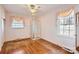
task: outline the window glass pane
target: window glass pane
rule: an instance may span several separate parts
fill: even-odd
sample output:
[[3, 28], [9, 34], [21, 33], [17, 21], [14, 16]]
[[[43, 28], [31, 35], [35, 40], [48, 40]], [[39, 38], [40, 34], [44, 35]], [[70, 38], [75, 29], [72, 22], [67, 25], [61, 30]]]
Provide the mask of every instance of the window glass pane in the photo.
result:
[[75, 37], [75, 18], [74, 13], [73, 11], [70, 15], [63, 17], [59, 16], [61, 17], [58, 16], [58, 20], [57, 25], [59, 31], [58, 31], [60, 35], [63, 35], [71, 37]]
[[22, 19], [21, 21], [13, 20], [12, 24], [12, 28], [23, 28], [24, 26]]
[[69, 36], [69, 25], [65, 25], [63, 31], [64, 29], [64, 35]]
[[75, 36], [75, 27], [76, 26], [72, 25], [70, 27], [70, 36], [73, 37]]

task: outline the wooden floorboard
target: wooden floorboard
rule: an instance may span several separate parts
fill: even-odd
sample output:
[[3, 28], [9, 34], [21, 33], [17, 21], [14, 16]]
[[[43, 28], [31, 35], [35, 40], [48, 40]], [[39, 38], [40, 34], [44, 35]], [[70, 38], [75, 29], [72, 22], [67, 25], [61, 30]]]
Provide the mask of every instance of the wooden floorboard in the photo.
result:
[[50, 42], [43, 39], [32, 40], [31, 38], [27, 38], [25, 39], [17, 40], [5, 42], [2, 48], [2, 52], [6, 54], [7, 54], [13, 50], [18, 49], [23, 49], [24, 50], [26, 54], [71, 54], [71, 53], [63, 49], [59, 46]]
[[47, 48], [52, 52], [49, 53], [58, 54], [71, 54], [71, 53], [65, 50], [61, 47], [57, 45], [50, 42], [43, 39], [39, 39], [41, 40], [35, 40], [40, 43], [41, 41], [41, 45], [45, 46]]
[[78, 47], [76, 49], [79, 53], [79, 47]]

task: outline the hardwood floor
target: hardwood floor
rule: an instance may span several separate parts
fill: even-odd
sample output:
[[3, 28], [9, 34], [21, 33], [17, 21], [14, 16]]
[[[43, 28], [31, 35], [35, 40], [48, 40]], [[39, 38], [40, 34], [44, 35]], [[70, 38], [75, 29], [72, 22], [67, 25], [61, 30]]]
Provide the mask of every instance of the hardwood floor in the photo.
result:
[[50, 53], [57, 54], [71, 54], [71, 53], [65, 50], [59, 46], [50, 42], [46, 41], [47, 40], [39, 39], [41, 40], [37, 40], [40, 44], [40, 41], [42, 45], [46, 47], [50, 50]]
[[10, 53], [11, 51], [17, 49], [18, 50], [19, 49], [23, 49], [24, 50], [26, 54], [71, 54], [71, 53], [67, 51], [56, 45], [43, 39], [33, 40], [29, 38], [26, 38], [28, 39], [17, 40], [5, 42], [2, 48], [2, 52], [6, 54]]
[[79, 47], [78, 47], [76, 49], [79, 53]]

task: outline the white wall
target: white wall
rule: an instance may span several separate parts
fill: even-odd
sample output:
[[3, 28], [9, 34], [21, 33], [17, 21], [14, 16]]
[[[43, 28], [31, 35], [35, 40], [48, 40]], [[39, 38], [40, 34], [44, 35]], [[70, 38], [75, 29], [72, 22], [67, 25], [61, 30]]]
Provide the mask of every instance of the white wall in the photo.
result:
[[[30, 37], [30, 17], [19, 15], [18, 14], [6, 13], [6, 21], [5, 25], [6, 23], [5, 28], [5, 41], [16, 40], [17, 39], [26, 38]], [[9, 16], [20, 16], [25, 19], [21, 19], [24, 21], [24, 28], [20, 29], [13, 29], [11, 26], [12, 22], [12, 18]]]
[[67, 37], [57, 35], [57, 33], [56, 29], [57, 31], [56, 26], [56, 13], [61, 10], [64, 9], [69, 8], [67, 7], [71, 7], [69, 5], [65, 6], [67, 5], [64, 6], [63, 4], [61, 7], [60, 5], [57, 9], [53, 9], [48, 13], [40, 17], [39, 19], [41, 22], [41, 37], [51, 42], [61, 46], [62, 47], [68, 48], [74, 50], [75, 48], [75, 39]]
[[[55, 14], [56, 13], [52, 12], [47, 14], [45, 15], [44, 15], [40, 18], [39, 19], [41, 23], [41, 37], [47, 40], [53, 42], [51, 41], [56, 42], [57, 41], [56, 38], [56, 23]], [[54, 19], [55, 19], [55, 20], [54, 21]]]
[[0, 5], [0, 18], [3, 18], [4, 20], [5, 16], [5, 11], [2, 5]]

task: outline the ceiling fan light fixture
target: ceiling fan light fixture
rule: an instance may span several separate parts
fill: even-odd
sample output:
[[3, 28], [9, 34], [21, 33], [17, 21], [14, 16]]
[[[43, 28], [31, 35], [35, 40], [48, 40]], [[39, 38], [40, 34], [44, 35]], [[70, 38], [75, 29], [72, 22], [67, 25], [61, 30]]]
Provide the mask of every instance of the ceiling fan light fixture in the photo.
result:
[[39, 7], [38, 5], [30, 4], [31, 5], [27, 5], [33, 16], [34, 14], [35, 16], [35, 14], [37, 11]]

